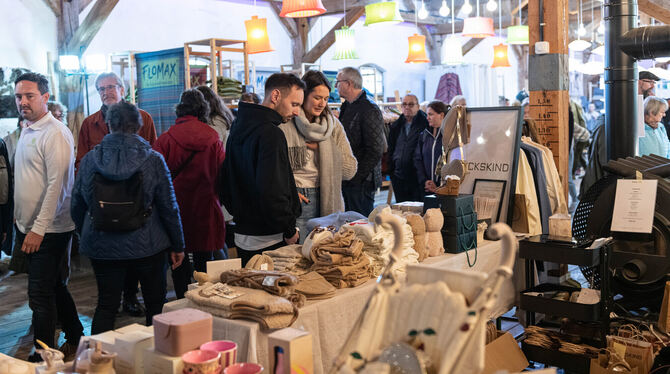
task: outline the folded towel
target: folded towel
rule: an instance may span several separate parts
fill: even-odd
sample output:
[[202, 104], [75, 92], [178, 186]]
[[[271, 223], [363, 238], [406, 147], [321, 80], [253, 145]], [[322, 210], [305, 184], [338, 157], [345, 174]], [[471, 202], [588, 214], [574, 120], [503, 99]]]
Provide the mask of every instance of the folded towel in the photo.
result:
[[315, 265], [336, 265], [340, 264], [349, 265], [353, 265], [362, 254], [363, 243], [360, 239], [356, 238], [355, 233], [351, 231], [344, 231], [336, 233], [332, 238], [325, 239], [312, 248], [311, 257]]
[[313, 300], [330, 298], [334, 296], [336, 288], [321, 275], [314, 271], [312, 271], [299, 277], [299, 281], [295, 288], [296, 292], [303, 294], [309, 300]]

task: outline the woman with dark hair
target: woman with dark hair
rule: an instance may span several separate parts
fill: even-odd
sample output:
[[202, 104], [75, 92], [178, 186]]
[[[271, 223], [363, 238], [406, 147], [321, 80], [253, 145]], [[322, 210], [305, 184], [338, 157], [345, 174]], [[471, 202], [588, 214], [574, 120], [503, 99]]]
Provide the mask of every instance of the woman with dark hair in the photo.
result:
[[[105, 118], [111, 132], [104, 137], [101, 143], [85, 155], [80, 164], [71, 197], [71, 214], [81, 238], [79, 251], [90, 259], [96, 277], [98, 292], [98, 301], [90, 332], [95, 334], [114, 329], [114, 321], [121, 302], [121, 297], [126, 273], [131, 272], [138, 275], [146, 310], [146, 324], [150, 326], [154, 315], [161, 313], [166, 293], [166, 274], [168, 263], [168, 251], [173, 267], [182, 263], [184, 242], [178, 208], [170, 176], [163, 157], [152, 149], [148, 142], [136, 134], [141, 125], [140, 113], [134, 105], [123, 101], [109, 107]], [[135, 197], [117, 195], [113, 198], [124, 200], [124, 210], [114, 210], [114, 205], [108, 205], [111, 213], [100, 207], [106, 198], [99, 195], [111, 189], [116, 192], [136, 191]], [[121, 214], [116, 216], [116, 223], [136, 222], [136, 226], [120, 228], [104, 225], [110, 222], [99, 217], [114, 218], [112, 213]], [[128, 213], [139, 211], [139, 215], [129, 217]]]
[[[206, 124], [209, 118], [210, 108], [203, 94], [198, 89], [190, 89], [183, 92], [176, 108], [177, 119], [175, 124], [162, 134], [152, 146], [164, 156], [172, 177], [176, 196], [180, 211], [184, 233], [185, 251], [192, 254], [195, 270], [205, 272], [207, 261], [213, 260], [213, 252], [224, 248], [225, 234], [225, 225], [220, 204], [215, 189], [216, 175], [224, 160], [223, 145], [216, 131]], [[193, 266], [188, 255], [181, 266], [173, 271], [172, 275], [177, 298], [183, 298], [193, 272]]]
[[327, 106], [331, 87], [326, 77], [319, 71], [312, 70], [305, 73], [302, 78], [306, 85], [303, 104], [299, 116], [279, 126], [286, 137], [290, 162], [302, 207], [302, 214], [297, 220], [297, 225], [300, 230], [301, 240], [307, 236], [306, 225], [309, 219], [344, 211], [344, 204], [341, 188], [341, 182], [352, 178], [357, 170], [357, 164], [343, 127]]
[[217, 133], [225, 149], [226, 142], [230, 128], [234, 119], [233, 113], [231, 111], [222, 101], [218, 95], [208, 86], [199, 86], [195, 88], [202, 93], [210, 108], [210, 114], [207, 122]]
[[429, 126], [420, 134], [414, 156], [414, 164], [416, 168], [418, 180], [423, 186], [426, 194], [433, 194], [440, 184], [440, 174], [435, 172], [437, 165], [442, 156], [442, 140], [441, 123], [451, 107], [440, 101], [429, 102], [426, 114]]

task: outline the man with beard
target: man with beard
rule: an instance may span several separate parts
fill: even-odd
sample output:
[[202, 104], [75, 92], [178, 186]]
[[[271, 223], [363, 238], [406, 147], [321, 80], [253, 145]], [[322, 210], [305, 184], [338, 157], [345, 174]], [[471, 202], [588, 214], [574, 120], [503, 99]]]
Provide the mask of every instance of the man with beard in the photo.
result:
[[[101, 141], [110, 132], [105, 120], [106, 111], [109, 107], [122, 101], [125, 95], [125, 90], [124, 85], [119, 76], [112, 72], [101, 73], [96, 79], [95, 85], [103, 104], [100, 110], [87, 117], [83, 122], [79, 134], [75, 167], [78, 169], [81, 159]], [[124, 290], [123, 310], [130, 315], [135, 316], [142, 316], [144, 312], [142, 307], [137, 299], [137, 286], [138, 280], [137, 275], [128, 273]], [[157, 138], [156, 130], [151, 116], [146, 112], [140, 109], [140, 113], [142, 120], [142, 125], [137, 134], [146, 140], [152, 145]]]
[[[71, 132], [47, 110], [47, 103], [49, 99], [48, 81], [44, 76], [34, 73], [24, 73], [15, 80], [15, 101], [20, 114], [26, 120], [26, 127], [21, 134], [17, 145], [15, 157], [15, 182], [14, 197], [16, 203], [14, 213], [16, 228], [16, 246], [26, 254], [28, 269], [28, 292], [29, 306], [33, 313], [32, 320], [34, 331], [33, 341], [37, 349], [37, 339], [51, 347], [55, 346], [56, 319], [60, 320], [67, 342], [60, 347], [67, 361], [73, 359], [78, 343], [83, 331], [74, 302], [67, 288], [69, 272], [70, 242], [75, 226], [70, 215], [70, 201], [74, 178], [73, 160], [74, 156], [74, 142]], [[28, 360], [35, 362], [40, 360], [39, 354], [35, 353]]]
[[296, 226], [296, 220], [301, 214], [301, 208], [293, 174], [289, 160], [287, 141], [279, 125], [299, 115], [304, 96], [305, 83], [299, 78], [291, 74], [283, 73], [275, 73], [266, 80], [264, 101], [259, 105], [240, 101], [237, 119], [233, 125], [226, 146], [226, 157], [219, 175], [220, 197], [226, 208], [233, 216], [236, 224], [235, 241], [238, 255], [241, 259], [243, 268], [255, 254], [296, 243], [299, 238], [299, 231]]

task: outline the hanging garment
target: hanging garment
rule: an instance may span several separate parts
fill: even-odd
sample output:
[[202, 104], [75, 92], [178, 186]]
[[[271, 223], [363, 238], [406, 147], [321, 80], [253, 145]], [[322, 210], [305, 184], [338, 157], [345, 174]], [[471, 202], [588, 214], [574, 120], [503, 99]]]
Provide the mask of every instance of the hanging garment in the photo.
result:
[[453, 97], [460, 95], [462, 95], [462, 92], [459, 80], [459, 76], [454, 73], [445, 73], [440, 79], [436, 92], [435, 96], [435, 100], [439, 100], [445, 103], [450, 103]]
[[548, 219], [551, 214], [551, 206], [547, 191], [547, 179], [542, 159], [543, 159], [543, 154], [541, 150], [525, 143], [521, 143], [521, 148], [527, 156], [534, 178], [536, 195], [539, 203], [542, 231], [543, 234], [549, 234], [549, 223]]
[[523, 152], [519, 152], [519, 160], [517, 176], [516, 189], [515, 193], [518, 194], [524, 195], [526, 207], [528, 226], [530, 235], [537, 235], [542, 234], [542, 229], [539, 206], [537, 194], [535, 190], [535, 184], [532, 170], [525, 153]]
[[594, 131], [592, 138], [594, 138], [589, 148], [589, 160], [590, 160], [580, 186], [580, 199], [582, 199], [589, 188], [606, 175], [603, 166], [607, 163], [607, 143], [606, 141], [604, 119]]
[[543, 152], [543, 163], [547, 179], [547, 191], [551, 207], [552, 215], [557, 213], [568, 214], [566, 198], [563, 192], [562, 186], [559, 174], [553, 159], [553, 153], [549, 148], [537, 143], [526, 137], [522, 137], [523, 142], [536, 147]]

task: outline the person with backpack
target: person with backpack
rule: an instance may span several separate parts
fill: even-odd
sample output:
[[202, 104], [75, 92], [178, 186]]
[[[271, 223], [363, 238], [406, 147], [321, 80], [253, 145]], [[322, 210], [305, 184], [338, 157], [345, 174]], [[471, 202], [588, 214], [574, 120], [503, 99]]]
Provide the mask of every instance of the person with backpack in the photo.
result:
[[177, 298], [183, 298], [193, 273], [193, 268], [200, 272], [206, 272], [206, 262], [214, 260], [213, 253], [223, 248], [225, 244], [225, 224], [221, 207], [215, 187], [217, 174], [224, 160], [224, 148], [217, 132], [207, 124], [211, 108], [200, 90], [190, 89], [183, 92], [175, 110], [177, 116], [176, 123], [160, 136], [153, 146], [155, 150], [163, 155], [170, 170], [181, 215], [185, 242], [185, 251], [193, 256], [193, 266], [187, 255], [181, 266], [172, 271], [172, 277]]
[[133, 105], [124, 101], [110, 106], [105, 118], [111, 133], [105, 136], [100, 144], [87, 153], [81, 161], [72, 194], [71, 214], [81, 238], [80, 253], [89, 257], [96, 277], [98, 292], [98, 300], [90, 333], [96, 334], [113, 329], [117, 311], [119, 307], [126, 274], [131, 271], [138, 274], [146, 310], [146, 324], [151, 326], [153, 316], [162, 312], [166, 291], [166, 275], [169, 255], [173, 268], [178, 267], [184, 258], [184, 241], [178, 207], [169, 171], [162, 156], [151, 148], [148, 142], [138, 135], [137, 131], [141, 125], [140, 111]]

